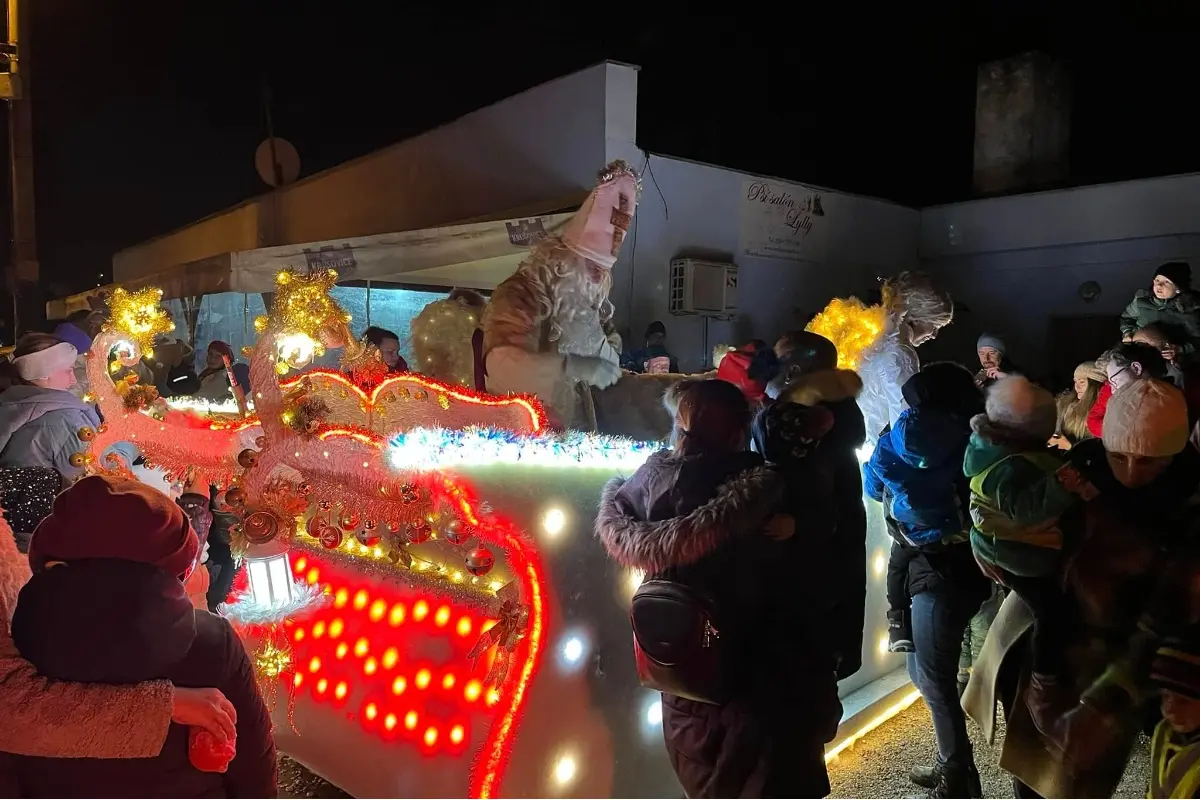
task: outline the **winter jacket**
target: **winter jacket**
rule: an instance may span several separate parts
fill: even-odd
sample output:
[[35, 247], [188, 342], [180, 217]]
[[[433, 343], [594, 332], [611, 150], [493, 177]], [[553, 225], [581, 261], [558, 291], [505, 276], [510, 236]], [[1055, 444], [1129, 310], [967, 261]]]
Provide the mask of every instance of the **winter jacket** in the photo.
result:
[[19, 467], [52, 467], [68, 480], [82, 475], [82, 468], [74, 466], [69, 462], [72, 455], [83, 450], [84, 445], [77, 434], [82, 427], [96, 428], [100, 422], [95, 410], [67, 391], [18, 384], [0, 393], [0, 466]]
[[258, 689], [251, 661], [228, 621], [192, 607], [181, 581], [151, 565], [114, 559], [86, 559], [51, 567], [34, 575], [21, 592], [12, 625], [14, 642], [42, 674], [56, 679], [124, 684], [162, 678], [184, 687], [214, 686], [223, 692], [236, 709], [236, 755], [224, 774], [198, 771], [189, 761], [189, 728], [172, 724], [161, 752], [153, 758], [134, 760], [95, 760], [17, 757], [13, 766], [22, 796], [63, 797], [274, 797], [276, 793], [276, 761], [270, 719]]
[[1185, 734], [1175, 731], [1165, 719], [1158, 723], [1151, 740], [1150, 760], [1151, 778], [1150, 788], [1147, 796], [1153, 800], [1165, 800], [1177, 798], [1192, 798], [1200, 796], [1200, 738], [1193, 732]]
[[975, 555], [982, 563], [1013, 575], [1027, 577], [1047, 577], [1057, 571], [1063, 543], [1058, 517], [1073, 504], [1077, 497], [1062, 486], [1056, 473], [1063, 463], [1062, 459], [1047, 449], [1044, 442], [1032, 442], [992, 423], [984, 414], [972, 419], [972, 432], [964, 458], [963, 471], [970, 480], [971, 543]]
[[[1197, 490], [1200, 486], [1200, 453], [1186, 447], [1151, 484], [1134, 489], [1121, 485], [1112, 474], [1101, 441], [1088, 440], [1071, 449], [1068, 459], [1099, 491], [1095, 499], [1074, 506], [1061, 517], [1064, 540], [1065, 639], [1060, 642], [1070, 680], [1058, 697], [1065, 712], [1051, 726], [1054, 731], [1068, 730], [1066, 757], [1047, 747], [1029, 717], [1023, 696], [1006, 698], [1007, 728], [1000, 763], [1003, 768], [1045, 797], [1111, 797], [1123, 772], [1127, 755], [1141, 725], [1140, 711], [1124, 693], [1108, 694], [1109, 702], [1084, 705], [1073, 701], [1085, 692], [1094, 696], [1114, 667], [1130, 658], [1130, 647], [1148, 631], [1167, 631], [1189, 623], [1200, 603], [1192, 585], [1197, 569]], [[1025, 671], [1021, 645], [1033, 619], [1017, 594], [1009, 595], [993, 628], [963, 705], [990, 738], [995, 729], [994, 698], [1017, 681], [997, 683], [1011, 663]], [[1133, 687], [1144, 689], [1148, 675], [1144, 671], [1128, 677]]]
[[[833, 537], [830, 544], [827, 578], [816, 580], [830, 600], [827, 630], [838, 655], [838, 678], [845, 679], [861, 668], [866, 589], [866, 514], [863, 499], [862, 472], [858, 452], [864, 445], [866, 434], [862, 413], [856, 403], [863, 383], [853, 371], [836, 369], [815, 371], [797, 379], [782, 392], [776, 402], [764, 408], [755, 424], [756, 431], [764, 427], [763, 422], [792, 404], [825, 409], [832, 414], [832, 428], [822, 436], [815, 453], [818, 465], [793, 472], [785, 468], [781, 471], [789, 487], [785, 504], [809, 523], [822, 524], [824, 513], [832, 512]], [[808, 498], [807, 507], [797, 507], [794, 498], [802, 497], [813, 488], [804, 484], [815, 479], [832, 481], [830, 501], [818, 496]], [[771, 452], [769, 445], [761, 452]]]
[[812, 633], [811, 618], [818, 610], [796, 599], [796, 569], [821, 571], [809, 558], [801, 531], [785, 542], [774, 542], [760, 533], [782, 499], [782, 483], [752, 452], [733, 457], [680, 457], [665, 451], [654, 455], [627, 481], [617, 477], [604, 488], [595, 530], [609, 555], [623, 565], [686, 583], [706, 593], [738, 627], [738, 692], [734, 699], [718, 707], [663, 695], [663, 727], [668, 753], [688, 797], [824, 796], [829, 790], [821, 747], [834, 736], [840, 717], [832, 649]]
[[1106, 381], [1099, 394], [1095, 403], [1087, 415], [1087, 427], [1092, 436], [1098, 439], [1102, 437], [1103, 421], [1107, 406], [1112, 396], [1112, 384]]
[[[163, 747], [171, 720], [173, 691], [171, 683], [162, 680], [118, 686], [50, 681], [16, 651], [9, 626], [20, 590], [30, 578], [29, 560], [19, 553], [7, 524], [0, 518], [0, 710], [0, 753], [59, 758], [138, 759], [155, 757]], [[0, 755], [0, 774], [4, 769], [6, 756]]]
[[1197, 342], [1200, 338], [1200, 302], [1195, 293], [1189, 290], [1181, 291], [1169, 300], [1159, 300], [1149, 289], [1141, 289], [1136, 292], [1134, 297], [1121, 315], [1120, 326], [1123, 336], [1131, 336], [1146, 325], [1156, 323], [1168, 329], [1174, 339], [1178, 340], [1184, 354], [1189, 355], [1195, 352]]
[[939, 409], [910, 408], [902, 412], [897, 423], [882, 436], [864, 469], [864, 484], [868, 496], [885, 504], [885, 513], [900, 525], [906, 543], [918, 547], [965, 535], [967, 527], [962, 474], [963, 455], [970, 433], [968, 419]]

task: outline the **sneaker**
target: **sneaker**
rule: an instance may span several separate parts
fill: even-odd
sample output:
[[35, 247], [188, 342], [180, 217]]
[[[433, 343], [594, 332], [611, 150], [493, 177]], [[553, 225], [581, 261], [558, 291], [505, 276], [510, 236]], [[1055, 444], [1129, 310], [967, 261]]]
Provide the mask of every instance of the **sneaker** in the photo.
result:
[[889, 652], [896, 653], [910, 653], [915, 652], [911, 629], [910, 614], [909, 610], [892, 610], [887, 613], [889, 642]]

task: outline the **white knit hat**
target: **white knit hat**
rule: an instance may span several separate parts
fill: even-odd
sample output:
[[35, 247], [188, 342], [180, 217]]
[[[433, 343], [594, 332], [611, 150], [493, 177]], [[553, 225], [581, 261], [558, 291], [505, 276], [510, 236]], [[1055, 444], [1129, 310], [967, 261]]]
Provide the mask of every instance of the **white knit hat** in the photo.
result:
[[1021, 375], [1002, 379], [991, 386], [987, 393], [985, 409], [989, 421], [998, 426], [1024, 434], [1039, 440], [1048, 440], [1055, 430], [1057, 419], [1057, 407], [1053, 395]]
[[1103, 422], [1102, 439], [1106, 452], [1145, 457], [1169, 457], [1179, 454], [1187, 445], [1189, 433], [1187, 405], [1183, 394], [1171, 384], [1155, 379], [1141, 379], [1133, 382], [1114, 394], [1108, 403]]

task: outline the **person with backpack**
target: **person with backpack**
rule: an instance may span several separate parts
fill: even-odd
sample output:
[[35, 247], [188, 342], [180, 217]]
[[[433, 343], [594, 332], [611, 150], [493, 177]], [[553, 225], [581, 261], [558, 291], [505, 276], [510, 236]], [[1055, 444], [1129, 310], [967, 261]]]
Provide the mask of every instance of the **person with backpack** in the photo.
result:
[[736, 385], [720, 380], [691, 380], [678, 383], [663, 400], [674, 419], [671, 449], [654, 454], [627, 480], [616, 478], [604, 487], [595, 532], [611, 558], [646, 575], [631, 604], [635, 656], [642, 685], [662, 691], [664, 739], [675, 771], [688, 797], [823, 797], [830, 792], [823, 746], [834, 737], [842, 713], [836, 686], [833, 648], [824, 642], [809, 617], [813, 612], [797, 592], [797, 574], [824, 569], [813, 563], [805, 546], [806, 528], [797, 532], [794, 517], [776, 515], [783, 501], [784, 481], [763, 465], [762, 456], [747, 451], [751, 414], [750, 403]]

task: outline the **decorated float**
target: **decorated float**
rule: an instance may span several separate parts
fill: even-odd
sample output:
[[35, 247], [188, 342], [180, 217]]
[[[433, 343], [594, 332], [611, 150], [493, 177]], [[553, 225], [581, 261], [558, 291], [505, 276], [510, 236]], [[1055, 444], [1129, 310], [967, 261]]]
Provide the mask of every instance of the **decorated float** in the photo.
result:
[[[87, 356], [88, 385], [106, 424], [81, 431], [77, 464], [97, 473], [130, 470], [117, 445], [131, 443], [168, 482], [214, 485], [220, 509], [235, 516], [232, 548], [244, 561], [248, 584], [222, 611], [245, 640], [273, 715], [279, 749], [355, 796], [676, 796], [680, 791], [662, 745], [660, 696], [639, 686], [631, 653], [627, 603], [644, 576], [612, 565], [591, 533], [597, 501], [606, 480], [631, 473], [660, 444], [575, 430], [567, 425], [588, 393], [619, 378], [610, 363], [621, 346], [609, 327], [608, 274], [636, 198], [636, 180], [624, 165], [612, 165], [581, 212], [582, 222], [537, 246], [528, 261], [497, 290], [488, 308], [435, 306], [429, 318], [444, 317], [503, 384], [490, 394], [468, 387], [467, 355], [441, 354], [445, 380], [414, 373], [387, 375], [376, 352], [352, 338], [348, 315], [329, 294], [338, 276], [331, 270], [281, 271], [269, 313], [255, 321], [259, 339], [249, 351], [250, 386], [237, 387], [238, 402], [222, 406], [163, 400], [127, 373], [174, 326], [154, 288], [111, 293], [108, 322]], [[867, 611], [882, 620], [882, 577], [887, 543], [873, 534], [867, 556], [874, 565]], [[869, 631], [862, 671], [842, 689], [850, 691], [897, 666], [894, 657], [877, 652]], [[882, 717], [849, 713], [853, 724], [830, 752], [831, 758]], [[341, 349], [341, 370], [312, 367], [324, 349]], [[885, 716], [912, 701], [910, 691]]]

